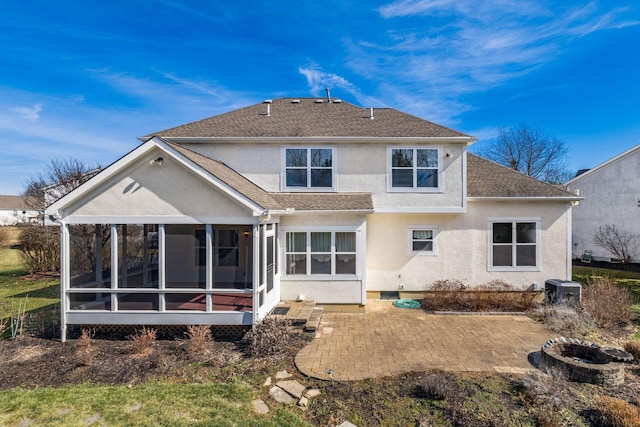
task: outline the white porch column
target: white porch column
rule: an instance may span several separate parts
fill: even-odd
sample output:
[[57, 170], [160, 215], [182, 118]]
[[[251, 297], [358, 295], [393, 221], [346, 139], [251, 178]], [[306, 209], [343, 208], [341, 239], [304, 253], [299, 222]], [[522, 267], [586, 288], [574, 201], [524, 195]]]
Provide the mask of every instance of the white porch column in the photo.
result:
[[[117, 224], [111, 224], [111, 243], [110, 247], [111, 253], [111, 289], [113, 290], [117, 289], [118, 281], [119, 262], [118, 257], [118, 235]], [[117, 311], [117, 296], [115, 292], [111, 292], [110, 296], [111, 300], [111, 311]]]
[[262, 254], [259, 237], [260, 229], [259, 224], [253, 224], [253, 251], [252, 261], [253, 259], [253, 281], [252, 286], [253, 294], [252, 303], [253, 315], [252, 324], [254, 325], [257, 323], [259, 311], [259, 297], [260, 277], [260, 258]]
[[65, 343], [67, 332], [67, 312], [69, 305], [67, 290], [70, 288], [70, 248], [69, 225], [61, 221], [60, 225], [61, 241], [61, 251], [60, 249], [61, 261], [60, 288], [60, 306], [61, 320], [60, 327], [61, 341]]
[[[205, 289], [209, 291], [213, 289], [213, 261], [214, 257], [213, 250], [213, 228], [211, 224], [206, 224], [205, 233], [206, 231], [206, 278]], [[206, 312], [212, 312], [213, 310], [212, 293], [206, 293]]]
[[158, 227], [158, 278], [159, 300], [159, 311], [164, 313], [165, 309], [165, 297], [164, 293], [166, 276], [165, 272], [166, 266], [166, 257], [165, 244], [166, 240], [165, 231], [165, 224], [159, 224]]

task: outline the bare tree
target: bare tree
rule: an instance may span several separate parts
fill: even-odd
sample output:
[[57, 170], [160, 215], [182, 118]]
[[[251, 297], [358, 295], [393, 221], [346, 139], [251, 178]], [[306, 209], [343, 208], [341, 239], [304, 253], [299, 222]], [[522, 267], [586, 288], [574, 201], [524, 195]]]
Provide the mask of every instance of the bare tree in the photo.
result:
[[[42, 210], [44, 203], [49, 204], [70, 192], [99, 172], [102, 167], [97, 163], [92, 165], [86, 164], [76, 159], [54, 159], [47, 165], [43, 171], [38, 174], [27, 179], [24, 186], [25, 188], [22, 195], [27, 203], [40, 203], [40, 205], [32, 208]], [[44, 200], [46, 192], [46, 200]]]
[[[25, 202], [31, 209], [43, 212], [44, 207], [67, 194], [98, 173], [101, 169], [101, 165], [88, 165], [78, 160], [69, 159], [67, 160], [52, 160], [42, 172], [27, 179], [23, 196]], [[20, 241], [22, 259], [31, 272], [59, 271], [60, 266], [60, 239], [58, 230], [52, 227], [45, 227], [43, 220], [38, 224], [32, 224], [22, 230]], [[71, 238], [72, 245], [79, 247], [79, 255], [82, 255], [95, 263], [95, 253], [91, 251], [91, 245], [90, 233], [93, 229], [93, 225], [79, 225], [80, 232]]]
[[549, 183], [558, 184], [570, 179], [572, 175], [566, 164], [566, 158], [568, 150], [566, 143], [552, 134], [547, 134], [538, 127], [530, 127], [522, 123], [519, 127], [512, 126], [498, 129], [498, 135], [486, 149], [481, 151], [481, 155], [498, 163], [532, 177]]
[[638, 236], [633, 234], [629, 230], [617, 228], [615, 225], [600, 226], [593, 236], [594, 243], [609, 252], [623, 263], [628, 263], [638, 255]]

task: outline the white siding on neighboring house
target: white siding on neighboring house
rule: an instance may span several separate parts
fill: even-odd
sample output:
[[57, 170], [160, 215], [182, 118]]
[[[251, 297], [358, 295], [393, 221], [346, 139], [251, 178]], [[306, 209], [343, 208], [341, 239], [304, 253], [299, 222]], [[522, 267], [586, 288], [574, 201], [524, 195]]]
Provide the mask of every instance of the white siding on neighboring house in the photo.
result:
[[[607, 161], [583, 174], [569, 181], [567, 185], [569, 191], [576, 192], [585, 199], [573, 208], [573, 256], [578, 257], [585, 251], [591, 251], [593, 259], [609, 261], [614, 255], [594, 243], [593, 236], [600, 226], [612, 225], [621, 230], [626, 230], [636, 235], [636, 241], [640, 246], [640, 144], [623, 153]], [[633, 260], [640, 263], [640, 251]]]

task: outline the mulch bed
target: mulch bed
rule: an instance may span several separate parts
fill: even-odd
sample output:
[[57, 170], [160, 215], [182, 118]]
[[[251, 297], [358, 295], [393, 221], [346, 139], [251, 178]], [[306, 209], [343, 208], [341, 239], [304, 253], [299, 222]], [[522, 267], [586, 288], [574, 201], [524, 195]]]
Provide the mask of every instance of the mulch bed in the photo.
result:
[[[92, 357], [88, 358], [80, 353], [84, 350], [77, 340], [64, 343], [56, 340], [28, 337], [23, 337], [16, 339], [0, 340], [0, 389], [8, 389], [19, 386], [29, 388], [48, 386], [57, 386], [86, 383], [114, 385], [123, 384], [133, 384], [165, 374], [176, 368], [187, 365], [194, 361], [192, 357], [186, 349], [187, 340], [158, 340], [152, 344], [152, 350], [145, 354], [133, 354], [131, 340], [119, 340], [95, 339], [91, 341]], [[236, 344], [229, 342], [215, 342], [216, 350], [228, 354], [241, 352]]]

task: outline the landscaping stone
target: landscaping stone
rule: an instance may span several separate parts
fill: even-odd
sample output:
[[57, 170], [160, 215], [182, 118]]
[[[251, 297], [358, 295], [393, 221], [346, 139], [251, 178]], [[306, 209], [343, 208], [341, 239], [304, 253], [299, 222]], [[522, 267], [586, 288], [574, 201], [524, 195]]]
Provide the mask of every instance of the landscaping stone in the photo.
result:
[[26, 427], [32, 424], [33, 424], [34, 421], [31, 419], [28, 418], [24, 420], [19, 424], [18, 423], [17, 427]]
[[275, 384], [276, 386], [282, 389], [291, 395], [299, 399], [302, 397], [306, 389], [306, 387], [297, 381], [293, 380], [287, 381], [281, 381]]
[[271, 377], [267, 377], [267, 378], [264, 383], [263, 386], [266, 387], [271, 386], [272, 382], [272, 381]]
[[84, 421], [84, 425], [87, 426], [91, 425], [97, 422], [101, 418], [101, 414], [94, 414], [89, 417]]
[[321, 394], [321, 391], [318, 389], [310, 389], [305, 393], [305, 397], [309, 399], [316, 397]]
[[278, 402], [284, 404], [291, 405], [296, 403], [296, 401], [290, 394], [286, 392], [278, 386], [274, 386], [270, 389], [269, 393], [272, 398]]
[[261, 399], [257, 399], [252, 402], [254, 410], [259, 414], [267, 414], [270, 410], [266, 403], [262, 400]]
[[355, 424], [351, 423], [348, 421], [344, 421], [343, 423], [337, 426], [338, 427], [358, 427]]
[[292, 377], [292, 374], [289, 373], [285, 370], [284, 370], [276, 373], [275, 376], [276, 379], [284, 379]]
[[303, 408], [307, 408], [308, 406], [309, 400], [305, 397], [303, 395], [298, 402], [298, 406], [302, 407]]

